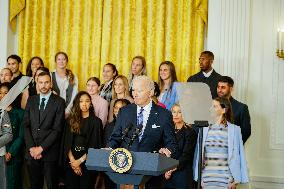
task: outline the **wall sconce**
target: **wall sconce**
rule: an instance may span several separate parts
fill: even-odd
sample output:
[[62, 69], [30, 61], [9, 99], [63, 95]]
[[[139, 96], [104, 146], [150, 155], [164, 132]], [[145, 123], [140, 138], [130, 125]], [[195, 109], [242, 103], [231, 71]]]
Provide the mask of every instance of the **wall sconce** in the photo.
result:
[[280, 58], [284, 59], [284, 29], [279, 29], [278, 27], [277, 38], [277, 56]]

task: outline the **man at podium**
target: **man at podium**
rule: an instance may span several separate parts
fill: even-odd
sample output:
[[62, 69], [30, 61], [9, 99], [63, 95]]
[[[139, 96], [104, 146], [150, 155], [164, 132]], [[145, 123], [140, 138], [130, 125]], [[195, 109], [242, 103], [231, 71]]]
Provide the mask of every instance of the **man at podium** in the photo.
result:
[[[171, 113], [167, 110], [155, 104], [151, 99], [154, 93], [154, 83], [148, 76], [138, 76], [133, 81], [133, 92], [134, 104], [131, 104], [122, 108], [121, 109], [117, 117], [116, 125], [108, 143], [109, 147], [114, 149], [120, 147], [126, 148], [131, 151], [140, 152], [158, 152], [169, 157], [174, 157], [175, 149], [177, 149], [177, 145], [174, 131], [174, 127]], [[160, 177], [152, 177], [145, 185], [145, 189], [156, 189], [161, 188], [162, 178]]]

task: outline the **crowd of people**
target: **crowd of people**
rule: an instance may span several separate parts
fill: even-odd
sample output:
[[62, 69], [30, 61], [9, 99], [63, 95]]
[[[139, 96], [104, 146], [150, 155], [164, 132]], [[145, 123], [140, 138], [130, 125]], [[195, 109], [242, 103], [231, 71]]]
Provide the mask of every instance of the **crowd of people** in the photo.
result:
[[[224, 188], [234, 189], [240, 183], [248, 183], [248, 176], [244, 150], [244, 145], [251, 133], [250, 117], [247, 105], [238, 101], [232, 97], [234, 82], [230, 76], [222, 76], [213, 69], [214, 54], [209, 51], [203, 51], [199, 57], [200, 72], [188, 78], [187, 82], [203, 82], [209, 86], [212, 97], [212, 106], [210, 110], [215, 119], [215, 123], [203, 130], [203, 146], [197, 145], [197, 140], [200, 135], [194, 125], [187, 124], [183, 118], [177, 90], [178, 82], [174, 64], [170, 61], [164, 61], [159, 65], [158, 82], [153, 82], [146, 74], [146, 59], [142, 56], [137, 56], [133, 58], [128, 76], [120, 75], [114, 64], [110, 63], [104, 64], [102, 72], [103, 82], [97, 77], [91, 77], [87, 80], [85, 89], [79, 92], [78, 85], [79, 81], [73, 71], [68, 68], [68, 55], [64, 52], [58, 52], [55, 56], [56, 69], [52, 72], [45, 66], [43, 60], [39, 57], [31, 57], [26, 69], [26, 76], [31, 77], [32, 81], [11, 104], [7, 104], [6, 109], [1, 109], [0, 148], [0, 188], [19, 189], [25, 188], [40, 189], [45, 185], [48, 189], [59, 188], [78, 189], [99, 188], [112, 189], [117, 187], [105, 174], [88, 170], [85, 164], [89, 148], [101, 148], [114, 149], [120, 147], [124, 147], [137, 152], [157, 152], [179, 160], [179, 165], [174, 169], [168, 171], [163, 175], [151, 178], [145, 185], [146, 189], [170, 188], [187, 189], [196, 187], [196, 181], [201, 178], [202, 188]], [[7, 66], [1, 69], [0, 76], [0, 101], [9, 91], [23, 76], [19, 69], [22, 59], [16, 55], [12, 55], [7, 58]], [[130, 147], [128, 139], [122, 140], [123, 131], [129, 126], [140, 127], [140, 131]], [[199, 159], [198, 152], [203, 149], [202, 164], [202, 177], [198, 178], [198, 165]], [[28, 178], [28, 186], [23, 186], [23, 178]]]

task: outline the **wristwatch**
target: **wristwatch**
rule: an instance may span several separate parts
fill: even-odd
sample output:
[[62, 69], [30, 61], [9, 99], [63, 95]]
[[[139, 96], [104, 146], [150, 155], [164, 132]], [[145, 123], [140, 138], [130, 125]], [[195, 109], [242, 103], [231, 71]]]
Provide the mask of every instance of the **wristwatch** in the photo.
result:
[[79, 157], [79, 161], [82, 163], [85, 161], [82, 156], [80, 159]]

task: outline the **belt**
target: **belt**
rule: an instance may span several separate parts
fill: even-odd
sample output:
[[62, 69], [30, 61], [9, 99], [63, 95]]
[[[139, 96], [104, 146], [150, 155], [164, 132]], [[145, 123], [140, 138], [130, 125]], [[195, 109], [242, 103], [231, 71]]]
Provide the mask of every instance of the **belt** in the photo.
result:
[[85, 149], [85, 147], [76, 146], [75, 145], [74, 150], [78, 152], [86, 150]]

